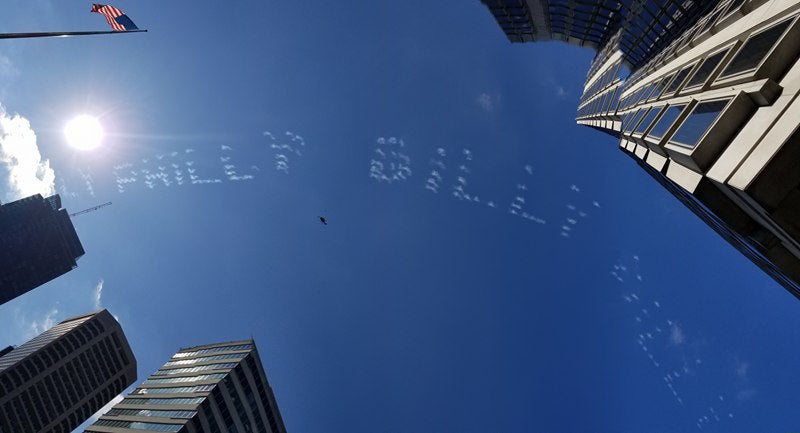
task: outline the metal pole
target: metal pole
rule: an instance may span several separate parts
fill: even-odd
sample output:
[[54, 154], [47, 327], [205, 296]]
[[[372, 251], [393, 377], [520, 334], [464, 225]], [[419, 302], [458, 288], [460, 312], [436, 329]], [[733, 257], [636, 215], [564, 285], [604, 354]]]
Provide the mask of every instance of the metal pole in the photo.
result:
[[137, 30], [119, 31], [89, 31], [67, 32], [49, 32], [27, 33], [0, 33], [0, 39], [34, 38], [49, 37], [61, 37], [76, 36], [89, 35], [112, 34], [120, 34], [142, 32], [147, 32], [147, 29], [135, 29]]

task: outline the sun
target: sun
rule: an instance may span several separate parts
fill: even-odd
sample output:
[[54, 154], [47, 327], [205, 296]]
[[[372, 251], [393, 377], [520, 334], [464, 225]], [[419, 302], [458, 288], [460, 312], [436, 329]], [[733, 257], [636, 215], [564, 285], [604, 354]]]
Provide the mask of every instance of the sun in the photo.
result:
[[93, 116], [84, 114], [76, 117], [69, 121], [65, 127], [64, 131], [68, 144], [74, 148], [81, 150], [91, 150], [100, 146], [103, 138], [103, 129], [98, 119]]

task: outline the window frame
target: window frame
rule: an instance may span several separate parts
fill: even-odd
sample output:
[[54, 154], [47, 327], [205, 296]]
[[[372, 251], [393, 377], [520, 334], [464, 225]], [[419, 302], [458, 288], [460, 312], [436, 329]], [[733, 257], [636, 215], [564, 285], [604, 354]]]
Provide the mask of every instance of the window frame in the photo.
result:
[[[797, 56], [800, 52], [800, 12], [792, 15], [755, 28], [749, 32], [744, 40], [740, 40], [735, 50], [726, 63], [726, 67], [719, 71], [713, 82], [712, 86], [721, 86], [735, 84], [747, 81], [754, 81], [765, 78], [771, 78], [777, 81], [785, 72], [788, 67], [797, 60]], [[750, 69], [726, 76], [722, 76], [729, 63], [743, 51], [747, 43], [751, 38], [789, 21], [787, 27], [755, 67]]]
[[[756, 109], [755, 101], [744, 91], [739, 91], [733, 94], [722, 95], [702, 100], [694, 100], [691, 109], [685, 111], [671, 128], [672, 130], [663, 146], [671, 158], [680, 164], [702, 174], [712, 165], [745, 126], [747, 122]], [[719, 101], [729, 99], [726, 105], [722, 108], [717, 116], [691, 148], [686, 143], [673, 142], [673, 137], [684, 123], [700, 104], [710, 102]]]
[[[700, 92], [707, 90], [716, 80], [721, 71], [728, 63], [741, 44], [738, 40], [712, 51], [695, 60], [697, 64], [687, 79], [681, 92], [682, 94]], [[720, 53], [724, 53], [721, 60], [718, 63], [711, 71], [706, 79], [701, 83], [688, 86], [705, 62], [708, 59]]]
[[[697, 102], [696, 100], [692, 99], [681, 103], [666, 104], [659, 115], [658, 118], [650, 128], [649, 126], [647, 133], [642, 136], [642, 141], [656, 146], [660, 148], [663, 148], [682, 122], [688, 113], [692, 111]], [[682, 107], [681, 110], [673, 121], [667, 128], [661, 137], [656, 137], [651, 135], [653, 129], [663, 118], [669, 109], [675, 107]]]
[[[669, 86], [666, 87], [662, 95], [661, 99], [667, 99], [678, 96], [682, 93], [683, 86], [689, 82], [689, 80], [694, 74], [700, 63], [699, 61], [694, 61], [676, 71], [673, 81], [674, 81], [683, 70], [688, 69], [689, 71], [687, 74], [678, 85], [674, 91], [668, 92]], [[669, 82], [671, 86], [673, 82]]]
[[[647, 135], [652, 128], [660, 119], [664, 112], [664, 109], [669, 105], [664, 104], [662, 105], [653, 105], [648, 111], [642, 118], [636, 128], [630, 134], [633, 138], [641, 140]], [[645, 129], [640, 132], [638, 131], [641, 126], [643, 121], [653, 112], [658, 110], [655, 116], [651, 121], [649, 125], [647, 125]]]

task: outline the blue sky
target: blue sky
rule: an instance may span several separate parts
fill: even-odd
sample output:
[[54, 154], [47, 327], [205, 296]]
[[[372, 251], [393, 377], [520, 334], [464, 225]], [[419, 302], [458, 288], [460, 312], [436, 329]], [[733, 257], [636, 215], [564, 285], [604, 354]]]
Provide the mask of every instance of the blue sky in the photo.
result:
[[[0, 189], [5, 202], [27, 188], [49, 188], [47, 173], [71, 212], [111, 200], [114, 205], [73, 220], [87, 253], [72, 272], [0, 307], [0, 344], [20, 344], [56, 321], [102, 307], [117, 315], [137, 356], [141, 381], [181, 346], [255, 337], [289, 431], [311, 432], [583, 432], [788, 431], [800, 425], [795, 409], [797, 301], [705, 226], [620, 151], [612, 137], [574, 124], [574, 112], [592, 52], [559, 43], [510, 45], [480, 2], [243, 2], [182, 5], [141, 1], [117, 3], [147, 34], [3, 42], [0, 46], [0, 95], [4, 158], [14, 137], [23, 137], [25, 155], [40, 154], [27, 169], [40, 177], [3, 178]], [[106, 29], [102, 17], [89, 13], [90, 3], [12, 0], [0, 21], [4, 32]], [[107, 134], [102, 149], [81, 153], [65, 145], [63, 124], [82, 112], [99, 117]]]

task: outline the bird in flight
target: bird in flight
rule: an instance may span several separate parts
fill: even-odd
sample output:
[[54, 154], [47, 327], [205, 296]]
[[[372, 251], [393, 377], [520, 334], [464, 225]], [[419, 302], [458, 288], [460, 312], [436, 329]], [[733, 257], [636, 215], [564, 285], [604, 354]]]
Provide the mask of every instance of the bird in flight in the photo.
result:
[[325, 217], [321, 216], [319, 216], [319, 218], [320, 222], [324, 225], [327, 225], [327, 222]]

